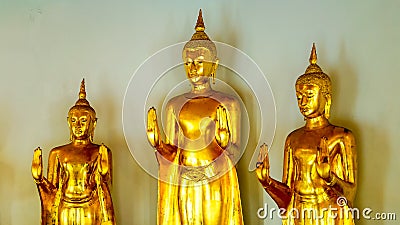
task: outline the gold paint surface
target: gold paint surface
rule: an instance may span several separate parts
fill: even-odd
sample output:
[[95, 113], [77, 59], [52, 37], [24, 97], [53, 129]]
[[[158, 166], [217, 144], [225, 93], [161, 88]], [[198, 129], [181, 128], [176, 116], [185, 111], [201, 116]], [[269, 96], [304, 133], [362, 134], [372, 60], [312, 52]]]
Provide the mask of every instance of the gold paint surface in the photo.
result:
[[[329, 77], [323, 73], [317, 63], [315, 45], [313, 45], [310, 60], [310, 64], [305, 73], [296, 80], [296, 94], [299, 109], [305, 120], [306, 125], [290, 133], [286, 140], [284, 151], [284, 162], [282, 182], [269, 177], [269, 161], [267, 145], [263, 145], [260, 150], [259, 162], [257, 164], [256, 175], [266, 191], [278, 205], [278, 207], [286, 209], [283, 220], [283, 224], [298, 225], [315, 225], [319, 224], [332, 225], [354, 225], [354, 219], [348, 208], [352, 207], [356, 191], [357, 163], [355, 140], [353, 134], [348, 129], [330, 124], [329, 120], [331, 100], [331, 85]], [[293, 214], [289, 212], [299, 212]]]
[[190, 92], [174, 97], [166, 105], [166, 124], [165, 131], [166, 141], [162, 140], [160, 130], [158, 126], [156, 108], [150, 108], [148, 112], [147, 129], [147, 135], [150, 143], [156, 150], [156, 155], [159, 165], [158, 206], [157, 225], [212, 225], [219, 224], [238, 225], [243, 224], [242, 212], [239, 187], [236, 170], [231, 159], [238, 155], [240, 131], [240, 104], [236, 98], [227, 94], [213, 90], [211, 86], [210, 77], [214, 77], [218, 64], [215, 46], [205, 33], [203, 20], [200, 12], [196, 28], [196, 32], [183, 49], [183, 57], [185, 70], [192, 87]]
[[42, 150], [38, 147], [34, 152], [34, 154], [31, 168], [33, 177], [38, 189], [41, 201], [41, 224], [44, 225], [52, 224], [57, 225], [110, 225], [115, 224], [114, 211], [109, 186], [111, 185], [112, 173], [112, 158], [111, 151], [104, 145], [99, 145], [92, 143], [93, 135], [97, 119], [94, 110], [86, 99], [84, 80], [82, 82], [78, 100], [68, 113], [68, 123], [70, 130], [71, 143], [53, 148], [50, 152], [48, 164], [47, 178], [43, 176]]

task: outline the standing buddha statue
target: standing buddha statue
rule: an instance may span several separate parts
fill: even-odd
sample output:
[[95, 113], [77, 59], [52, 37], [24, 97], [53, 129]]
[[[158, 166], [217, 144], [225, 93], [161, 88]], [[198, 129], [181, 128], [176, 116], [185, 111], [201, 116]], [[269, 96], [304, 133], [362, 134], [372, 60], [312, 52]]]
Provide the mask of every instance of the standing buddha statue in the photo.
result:
[[159, 165], [158, 202], [157, 221], [158, 225], [213, 225], [217, 224], [232, 225], [243, 225], [241, 202], [237, 174], [234, 164], [234, 157], [238, 155], [240, 138], [240, 103], [236, 97], [212, 89], [210, 77], [214, 78], [218, 64], [216, 47], [204, 31], [204, 25], [202, 14], [200, 10], [194, 33], [190, 41], [185, 44], [182, 54], [186, 73], [188, 80], [191, 84], [191, 91], [175, 97], [169, 100], [166, 106], [166, 141], [162, 140], [157, 121], [156, 110], [152, 108], [148, 110], [147, 132], [148, 140], [156, 150], [156, 155]]
[[67, 119], [70, 130], [70, 138], [71, 142], [65, 145], [53, 148], [50, 152], [48, 164], [47, 178], [43, 176], [42, 152], [40, 148], [35, 149], [32, 164], [32, 174], [38, 189], [41, 201], [41, 211], [42, 209], [41, 222], [42, 225], [111, 225], [115, 224], [114, 213], [110, 190], [112, 175], [112, 162], [111, 151], [104, 144], [100, 145], [92, 143], [97, 119], [95, 111], [86, 99], [86, 94], [84, 80], [82, 80], [79, 94], [79, 98], [75, 105], [69, 110]]
[[352, 206], [356, 191], [357, 162], [355, 141], [352, 132], [348, 129], [330, 124], [329, 120], [331, 101], [331, 82], [329, 76], [325, 74], [317, 64], [317, 58], [315, 46], [313, 43], [310, 59], [310, 64], [303, 75], [298, 78], [295, 85], [298, 106], [305, 120], [305, 125], [289, 134], [286, 140], [284, 151], [283, 177], [281, 182], [270, 177], [268, 151], [264, 144], [261, 148], [259, 162], [256, 171], [259, 180], [266, 191], [284, 212], [282, 216], [282, 222], [286, 225], [354, 225], [353, 213], [349, 210]]

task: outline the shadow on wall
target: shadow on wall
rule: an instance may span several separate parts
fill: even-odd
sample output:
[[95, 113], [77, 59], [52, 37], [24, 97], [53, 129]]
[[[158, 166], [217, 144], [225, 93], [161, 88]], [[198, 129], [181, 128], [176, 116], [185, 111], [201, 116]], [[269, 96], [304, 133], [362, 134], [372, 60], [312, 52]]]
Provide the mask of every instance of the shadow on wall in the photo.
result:
[[[7, 134], [9, 133], [5, 132], [0, 135], [1, 139], [0, 144], [0, 168], [2, 180], [0, 184], [0, 200], [6, 199], [10, 199], [10, 194], [14, 192], [15, 188], [15, 170], [12, 165], [9, 165], [5, 159], [8, 159], [7, 154], [6, 156], [5, 146], [7, 146], [7, 140], [9, 140]], [[0, 204], [0, 221], [4, 224], [11, 224], [11, 213], [12, 215], [10, 204]], [[5, 117], [0, 117], [0, 123], [2, 128], [10, 126], [6, 120]], [[6, 107], [4, 101], [1, 105], [3, 106], [2, 110], [10, 109], [10, 107]]]
[[[14, 178], [15, 177], [15, 173], [12, 167], [9, 165], [5, 163], [0, 161], [0, 171], [1, 171], [3, 175], [2, 176], [3, 182], [1, 182], [0, 189], [0, 199], [9, 199], [10, 193], [12, 193], [14, 189], [15, 191], [14, 183], [16, 182]], [[4, 222], [4, 224], [11, 224], [11, 212], [12, 206], [11, 208], [9, 204], [2, 204], [0, 207], [0, 221]], [[0, 157], [3, 158], [3, 152], [0, 148]], [[0, 146], [1, 149], [4, 146]]]
[[[143, 170], [136, 162], [126, 144], [122, 127], [122, 98], [111, 94], [113, 93], [109, 86], [111, 74], [103, 74], [99, 85], [103, 93], [97, 99], [101, 104], [97, 104], [97, 111], [103, 116], [98, 120], [97, 128], [102, 128], [106, 137], [102, 140], [96, 142], [107, 141], [106, 145], [111, 148], [113, 156], [113, 186], [112, 191], [113, 201], [117, 224], [135, 225], [136, 224], [156, 224], [157, 196], [157, 181]], [[156, 160], [155, 157], [148, 160]], [[142, 124], [136, 126], [140, 128]]]
[[[356, 197], [353, 207], [360, 209], [360, 220], [355, 221], [357, 224], [362, 225], [370, 224], [370, 221], [362, 218], [362, 210], [368, 207], [375, 211], [380, 210], [384, 208], [383, 193], [385, 189], [386, 177], [388, 166], [387, 162], [390, 156], [390, 150], [388, 144], [387, 135], [385, 131], [374, 125], [368, 124], [368, 121], [360, 121], [356, 122], [356, 118], [360, 118], [355, 112], [357, 105], [357, 101], [368, 101], [357, 94], [358, 90], [359, 81], [358, 77], [362, 76], [362, 74], [358, 74], [352, 67], [346, 53], [346, 45], [342, 43], [339, 54], [337, 64], [332, 71], [331, 75], [333, 88], [332, 109], [333, 120], [331, 121], [336, 125], [346, 127], [352, 131], [356, 139], [358, 167], [358, 184]], [[374, 220], [373, 224], [378, 225], [383, 225], [385, 221]]]
[[[387, 178], [388, 166], [387, 162], [390, 156], [390, 152], [388, 144], [387, 135], [385, 131], [365, 123], [363, 123], [363, 139], [360, 138], [361, 134], [360, 133], [356, 134], [357, 141], [358, 161], [358, 189], [354, 206], [360, 209], [360, 220], [356, 224], [364, 225], [371, 224], [371, 220], [363, 219], [361, 213], [364, 208], [371, 208], [375, 212], [381, 212], [385, 207], [384, 196], [384, 192], [386, 189], [385, 185]], [[385, 220], [374, 220], [373, 225], [381, 225], [386, 224]], [[354, 133], [358, 132], [356, 129]], [[370, 216], [373, 216], [372, 212]]]
[[[237, 166], [238, 175], [240, 192], [241, 192], [241, 199], [244, 223], [245, 224], [261, 225], [264, 222], [258, 218], [256, 213], [260, 205], [263, 205], [263, 195], [258, 181], [254, 172], [249, 172], [248, 167], [255, 149], [247, 147], [247, 148]], [[238, 47], [238, 35], [237, 30], [238, 30], [232, 22], [234, 21], [235, 13], [232, 13], [237, 9], [230, 9], [228, 6], [221, 9], [220, 15], [222, 19], [218, 22], [223, 24], [224, 29], [219, 31], [217, 34], [209, 34], [212, 40], [226, 43], [234, 47]], [[252, 93], [247, 93], [246, 90], [240, 90], [235, 87], [247, 85], [243, 83], [239, 85], [232, 84], [232, 86], [246, 104], [248, 106], [259, 106], [254, 102], [248, 102], [251, 101], [256, 101]], [[257, 146], [258, 140], [257, 128], [261, 125], [250, 123], [250, 136], [248, 141], [249, 145], [254, 142]], [[221, 79], [228, 84], [231, 82], [244, 82], [237, 79], [231, 79], [221, 74], [221, 77], [217, 72], [216, 77]], [[258, 107], [254, 107], [250, 109], [246, 108], [250, 116], [256, 117], [256, 112], [253, 110], [258, 110]], [[236, 59], [233, 58], [224, 60], [227, 65], [232, 65]]]

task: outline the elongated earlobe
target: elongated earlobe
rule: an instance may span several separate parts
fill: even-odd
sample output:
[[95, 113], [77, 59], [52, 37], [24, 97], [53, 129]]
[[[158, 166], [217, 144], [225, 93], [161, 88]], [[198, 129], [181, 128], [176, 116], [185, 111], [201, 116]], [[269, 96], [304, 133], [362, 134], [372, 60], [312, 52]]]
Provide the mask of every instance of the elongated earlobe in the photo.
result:
[[330, 115], [331, 99], [331, 95], [329, 94], [327, 94], [325, 95], [326, 101], [324, 109], [324, 115], [326, 119], [329, 119]]
[[89, 139], [92, 143], [93, 141], [94, 136], [94, 132], [97, 122], [97, 118], [96, 118], [92, 120], [92, 124], [89, 126], [91, 127], [89, 135]]
[[214, 62], [212, 67], [211, 76], [213, 80], [213, 84], [215, 84], [216, 71], [218, 67], [219, 61], [219, 60], [220, 59], [216, 58], [215, 62]]

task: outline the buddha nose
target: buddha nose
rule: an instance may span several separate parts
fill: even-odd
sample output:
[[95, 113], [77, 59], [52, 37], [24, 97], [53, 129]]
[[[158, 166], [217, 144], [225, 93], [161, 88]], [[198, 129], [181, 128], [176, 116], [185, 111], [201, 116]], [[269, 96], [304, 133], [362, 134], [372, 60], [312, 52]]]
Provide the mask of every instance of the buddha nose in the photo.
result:
[[301, 105], [303, 106], [307, 104], [307, 97], [306, 96], [302, 96], [301, 101]]
[[196, 71], [196, 67], [193, 61], [191, 64], [190, 62], [189, 68], [191, 72]]

